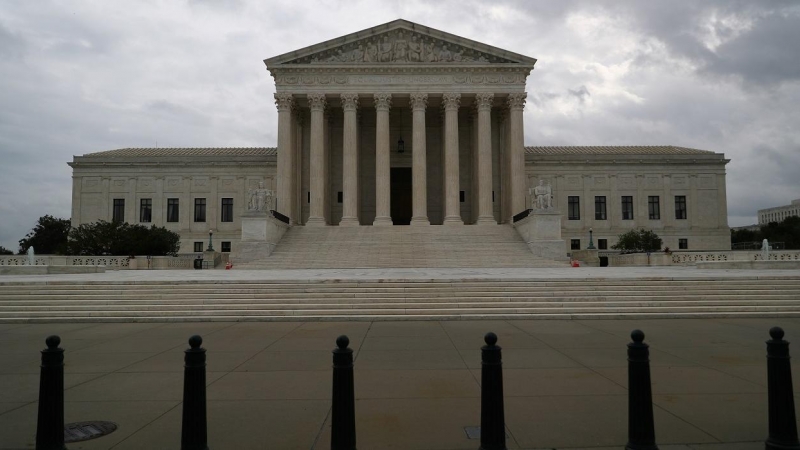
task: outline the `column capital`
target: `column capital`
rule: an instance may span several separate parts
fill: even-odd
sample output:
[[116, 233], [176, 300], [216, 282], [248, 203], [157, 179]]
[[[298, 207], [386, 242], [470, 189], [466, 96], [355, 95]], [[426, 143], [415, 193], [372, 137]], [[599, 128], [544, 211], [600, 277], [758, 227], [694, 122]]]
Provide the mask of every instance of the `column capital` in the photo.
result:
[[448, 110], [453, 109], [457, 110], [460, 106], [461, 94], [457, 93], [449, 92], [451, 93], [444, 93], [443, 96], [443, 102], [442, 100], [443, 109]]
[[326, 98], [324, 93], [308, 93], [307, 96], [309, 107], [312, 111], [319, 110], [324, 110], [326, 106]]
[[391, 107], [392, 98], [392, 94], [388, 93], [375, 93], [374, 98], [375, 106], [376, 110], [389, 110]]
[[428, 93], [411, 93], [410, 96], [410, 103], [412, 107], [412, 110], [422, 110], [426, 109], [428, 102]]
[[476, 93], [476, 106], [478, 110], [490, 110], [492, 106], [494, 97], [494, 93]]
[[342, 103], [342, 107], [344, 111], [352, 110], [356, 110], [358, 107], [359, 99], [358, 94], [354, 93], [342, 93], [340, 96]]
[[276, 106], [279, 112], [282, 111], [291, 111], [294, 105], [293, 94], [289, 93], [281, 92], [279, 93], [275, 92], [274, 97]]
[[513, 110], [517, 109], [520, 110], [524, 109], [525, 104], [527, 96], [527, 92], [523, 92], [519, 93], [510, 93], [508, 96], [507, 102], [509, 109]]

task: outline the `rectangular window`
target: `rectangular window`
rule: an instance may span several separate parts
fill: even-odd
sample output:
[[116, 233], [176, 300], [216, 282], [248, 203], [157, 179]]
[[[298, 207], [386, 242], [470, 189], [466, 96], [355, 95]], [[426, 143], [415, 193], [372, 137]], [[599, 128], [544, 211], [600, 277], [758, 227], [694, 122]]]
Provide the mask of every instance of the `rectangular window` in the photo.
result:
[[140, 199], [140, 222], [148, 223], [152, 221], [152, 199]]
[[343, 193], [342, 191], [338, 191], [337, 194], [337, 203], [343, 203]]
[[580, 239], [571, 239], [571, 249], [574, 250], [580, 250]]
[[679, 249], [688, 249], [688, 239], [684, 238], [680, 239], [679, 240]]
[[231, 242], [229, 241], [225, 241], [221, 242], [221, 252], [223, 252], [227, 253], [231, 252]]
[[622, 220], [633, 220], [633, 196], [622, 196]]
[[686, 219], [687, 217], [686, 196], [675, 196], [675, 219]]
[[607, 250], [608, 246], [607, 245], [607, 239], [598, 239], [598, 249], [601, 250]]
[[125, 199], [113, 199], [112, 222], [124, 222]]
[[308, 191], [307, 194], [307, 203], [311, 204], [310, 203], [310, 191]]
[[580, 203], [579, 196], [568, 196], [568, 220], [580, 220]]
[[167, 222], [179, 222], [179, 199], [175, 198], [167, 198]]
[[194, 242], [194, 252], [202, 252], [203, 250], [203, 242], [201, 241], [199, 242]]
[[607, 220], [606, 197], [604, 196], [595, 196], [595, 220]]
[[206, 222], [206, 198], [196, 198], [194, 201], [194, 222]]
[[460, 202], [463, 203], [465, 202], [465, 191], [461, 190], [463, 191], [459, 191], [459, 194]]
[[660, 205], [659, 196], [648, 196], [648, 215], [650, 220], [660, 220]]
[[233, 222], [233, 198], [221, 198], [221, 222]]

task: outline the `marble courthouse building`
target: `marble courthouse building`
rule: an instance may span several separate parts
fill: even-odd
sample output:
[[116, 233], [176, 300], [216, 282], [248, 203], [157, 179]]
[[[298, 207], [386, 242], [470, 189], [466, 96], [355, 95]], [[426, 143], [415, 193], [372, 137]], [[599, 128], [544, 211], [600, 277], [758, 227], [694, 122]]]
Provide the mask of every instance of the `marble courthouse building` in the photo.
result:
[[729, 249], [724, 154], [673, 146], [627, 146], [547, 147], [525, 146], [523, 123], [527, 81], [537, 60], [401, 19], [264, 60], [277, 88], [274, 99], [278, 112], [277, 148], [123, 148], [73, 157], [72, 226], [103, 219], [162, 225], [181, 234], [183, 252], [200, 251], [213, 229], [215, 244], [224, 251], [237, 251], [241, 245], [242, 219], [248, 208], [248, 193], [261, 184], [275, 193], [269, 207], [288, 217], [292, 225], [308, 227], [408, 226], [510, 226], [513, 216], [531, 207], [530, 189], [540, 183], [551, 186], [553, 206], [561, 213], [561, 234], [566, 243], [564, 251], [586, 247], [590, 228], [594, 230], [595, 246], [611, 247], [620, 233], [636, 227], [653, 228], [672, 249]]

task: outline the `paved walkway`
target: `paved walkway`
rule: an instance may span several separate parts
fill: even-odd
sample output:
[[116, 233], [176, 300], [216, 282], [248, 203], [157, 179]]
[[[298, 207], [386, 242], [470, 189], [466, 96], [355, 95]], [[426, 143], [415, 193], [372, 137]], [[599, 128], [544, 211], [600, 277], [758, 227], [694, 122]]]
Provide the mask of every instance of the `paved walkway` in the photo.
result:
[[[190, 335], [200, 333], [208, 350], [208, 410], [210, 447], [216, 449], [328, 449], [330, 444], [331, 350], [338, 335], [347, 334], [356, 353], [355, 367], [358, 445], [360, 449], [476, 449], [479, 441], [468, 439], [463, 427], [480, 425], [480, 348], [485, 331], [495, 331], [503, 348], [508, 444], [513, 449], [622, 448], [627, 438], [626, 346], [631, 329], [642, 328], [651, 347], [657, 440], [662, 450], [729, 450], [762, 449], [767, 432], [765, 342], [770, 326], [784, 326], [788, 340], [800, 343], [800, 319], [663, 320], [379, 322], [115, 324], [66, 324], [0, 325], [0, 449], [33, 448], [37, 409], [39, 352], [48, 334], [60, 334], [66, 353], [66, 421], [109, 420], [119, 424], [118, 431], [96, 440], [72, 444], [69, 449], [179, 449], [182, 384], [182, 352]], [[117, 272], [111, 277], [127, 277], [129, 272]]]
[[442, 268], [348, 269], [247, 270], [138, 270], [110, 270], [104, 273], [56, 275], [0, 275], [0, 283], [25, 281], [48, 282], [79, 281], [138, 281], [143, 282], [185, 280], [207, 281], [212, 280], [330, 280], [335, 281], [344, 280], [365, 281], [379, 279], [414, 280], [506, 279], [598, 279], [653, 278], [673, 279], [678, 278], [770, 278], [792, 276], [800, 276], [799, 270], [700, 269], [693, 267], [584, 267], [576, 268], [565, 267], [561, 268]]

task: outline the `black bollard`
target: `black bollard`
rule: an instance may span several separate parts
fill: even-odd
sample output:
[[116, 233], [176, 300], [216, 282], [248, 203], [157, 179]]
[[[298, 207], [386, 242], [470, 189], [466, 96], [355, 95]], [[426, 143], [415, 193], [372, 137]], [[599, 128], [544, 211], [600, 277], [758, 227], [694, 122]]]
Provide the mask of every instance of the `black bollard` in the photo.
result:
[[336, 339], [337, 348], [333, 350], [332, 426], [331, 437], [331, 450], [356, 450], [355, 413], [353, 357], [353, 351], [349, 347], [349, 338], [343, 334]]
[[198, 334], [189, 338], [190, 349], [185, 350], [185, 361], [181, 445], [181, 450], [208, 450], [207, 439], [206, 387], [206, 350], [201, 347], [202, 339]]
[[60, 336], [52, 335], [46, 339], [47, 348], [41, 351], [42, 357], [41, 367], [36, 440], [36, 450], [66, 450], [64, 435], [64, 350], [58, 347], [61, 341]]
[[628, 442], [625, 450], [658, 450], [655, 439], [649, 356], [649, 346], [643, 342], [645, 334], [639, 329], [631, 331], [632, 342], [628, 344], [628, 387], [629, 391], [628, 420]]
[[800, 449], [800, 444], [797, 431], [789, 351], [789, 342], [783, 340], [784, 332], [780, 327], [773, 327], [769, 332], [772, 339], [767, 341], [768, 391], [768, 404], [769, 436], [765, 443], [765, 448], [769, 450], [774, 449]]
[[484, 338], [486, 345], [481, 348], [482, 363], [481, 386], [481, 443], [480, 450], [506, 450], [506, 439], [504, 419], [504, 408], [503, 385], [501, 347], [496, 345], [497, 337], [494, 333], [488, 332]]

